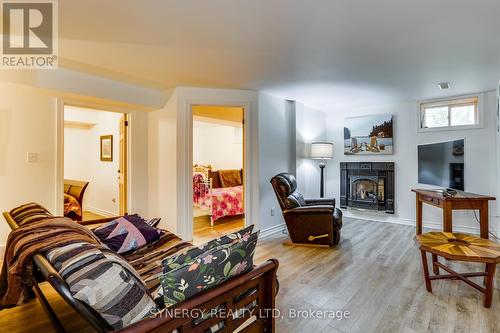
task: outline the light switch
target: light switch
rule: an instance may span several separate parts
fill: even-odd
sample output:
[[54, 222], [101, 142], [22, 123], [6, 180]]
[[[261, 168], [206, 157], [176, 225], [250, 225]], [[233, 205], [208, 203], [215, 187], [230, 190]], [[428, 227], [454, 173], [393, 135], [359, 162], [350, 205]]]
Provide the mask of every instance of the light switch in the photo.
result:
[[32, 163], [36, 163], [38, 161], [38, 157], [36, 152], [28, 152], [27, 155], [27, 162]]

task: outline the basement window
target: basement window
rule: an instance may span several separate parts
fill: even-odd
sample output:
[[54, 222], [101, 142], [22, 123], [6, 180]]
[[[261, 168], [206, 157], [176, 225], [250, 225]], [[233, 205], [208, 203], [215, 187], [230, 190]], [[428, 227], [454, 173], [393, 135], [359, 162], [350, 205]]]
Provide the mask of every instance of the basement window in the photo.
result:
[[419, 129], [423, 131], [432, 130], [463, 129], [480, 127], [479, 118], [479, 96], [473, 96], [446, 100], [424, 102], [420, 103], [420, 122]]

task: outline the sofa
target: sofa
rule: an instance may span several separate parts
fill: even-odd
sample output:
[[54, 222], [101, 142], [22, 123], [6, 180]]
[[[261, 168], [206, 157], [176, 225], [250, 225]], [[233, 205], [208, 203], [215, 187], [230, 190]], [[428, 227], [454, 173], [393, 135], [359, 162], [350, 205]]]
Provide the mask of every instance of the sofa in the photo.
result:
[[[32, 260], [34, 271], [31, 284], [36, 295], [57, 332], [64, 331], [64, 326], [37, 284], [47, 281], [61, 297], [95, 329], [99, 332], [121, 331], [126, 332], [150, 332], [154, 331], [171, 332], [214, 332], [224, 327], [224, 331], [231, 332], [245, 324], [253, 332], [275, 332], [274, 318], [267, 316], [267, 309], [274, 309], [277, 286], [276, 272], [278, 267], [277, 260], [271, 259], [243, 273], [168, 308], [157, 305], [154, 293], [158, 288], [158, 276], [161, 272], [162, 258], [187, 248], [191, 245], [166, 230], [162, 230], [160, 240], [123, 255], [119, 255], [99, 244], [68, 244], [52, 250], [34, 254]], [[101, 260], [108, 260], [105, 274], [118, 274], [115, 279], [111, 277], [110, 281], [124, 280], [124, 283], [133, 284], [134, 279], [139, 279], [138, 288], [145, 290], [142, 303], [149, 304], [146, 315], [126, 326], [110, 325], [110, 319], [84, 301], [78, 295], [82, 289], [75, 290], [75, 284], [67, 281], [69, 275], [61, 267], [67, 267], [67, 262], [74, 261], [75, 249], [81, 248], [98, 253]], [[36, 208], [32, 214], [21, 213], [16, 216], [7, 211], [3, 214], [13, 233], [23, 228], [24, 224], [20, 224], [19, 215], [28, 223], [39, 223], [45, 219], [52, 218], [44, 208]], [[223, 308], [229, 313], [239, 312], [242, 316], [220, 315], [216, 316], [200, 317], [201, 311], [208, 312]], [[121, 264], [128, 269], [109, 269], [115, 262], [124, 259], [126, 263]], [[75, 223], [67, 219], [55, 217], [54, 224]], [[90, 229], [94, 221], [86, 221], [84, 226], [79, 224], [78, 228]], [[95, 220], [100, 225], [113, 219]], [[77, 255], [87, 258], [90, 257], [80, 251]], [[120, 309], [121, 304], [112, 304], [115, 308]], [[117, 286], [124, 290], [131, 290], [125, 286]], [[188, 315], [177, 316], [180, 312]], [[117, 298], [127, 302], [126, 298]], [[85, 284], [84, 289], [90, 287]], [[111, 303], [109, 299], [105, 301]]]

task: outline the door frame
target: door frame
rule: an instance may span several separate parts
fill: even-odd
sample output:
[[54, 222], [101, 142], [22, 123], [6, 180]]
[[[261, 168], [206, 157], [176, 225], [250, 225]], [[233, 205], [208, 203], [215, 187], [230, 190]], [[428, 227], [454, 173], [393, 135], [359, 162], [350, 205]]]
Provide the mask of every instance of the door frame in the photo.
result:
[[62, 216], [64, 212], [64, 110], [66, 106], [70, 106], [88, 109], [98, 111], [102, 111], [119, 113], [127, 115], [128, 124], [127, 129], [127, 165], [126, 206], [129, 212], [132, 208], [132, 204], [131, 196], [132, 190], [131, 171], [132, 163], [131, 165], [132, 148], [131, 150], [132, 134], [131, 127], [133, 123], [131, 119], [133, 115], [132, 110], [112, 105], [89, 102], [78, 100], [65, 99], [61, 98], [56, 101], [57, 105], [56, 110], [56, 159], [55, 182], [55, 190], [56, 214]]
[[193, 116], [192, 107], [197, 105], [239, 107], [243, 108], [243, 121], [244, 143], [243, 147], [244, 161], [244, 177], [245, 181], [244, 192], [244, 201], [245, 213], [244, 224], [247, 226], [253, 223], [259, 228], [258, 221], [254, 220], [258, 215], [257, 209], [258, 195], [258, 182], [255, 172], [257, 159], [255, 159], [254, 145], [255, 133], [253, 132], [255, 119], [253, 114], [252, 103], [247, 101], [201, 100], [186, 100], [185, 106], [184, 116], [179, 119], [185, 125], [177, 127], [186, 129], [185, 135], [181, 135], [181, 145], [179, 146], [180, 156], [179, 160], [180, 180], [178, 191], [178, 197], [183, 199], [178, 201], [178, 210], [179, 214], [177, 227], [184, 239], [191, 241], [193, 240], [193, 192], [192, 179], [193, 157]]

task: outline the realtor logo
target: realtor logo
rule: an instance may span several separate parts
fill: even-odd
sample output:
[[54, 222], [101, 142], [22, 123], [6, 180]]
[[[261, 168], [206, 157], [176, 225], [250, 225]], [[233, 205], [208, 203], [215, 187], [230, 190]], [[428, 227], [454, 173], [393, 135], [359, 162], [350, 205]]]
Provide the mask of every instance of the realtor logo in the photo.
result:
[[58, 48], [57, 23], [57, 3], [55, 0], [33, 1], [1, 1], [2, 31], [2, 51], [1, 68], [27, 69], [38, 69], [57, 68], [57, 52]]

